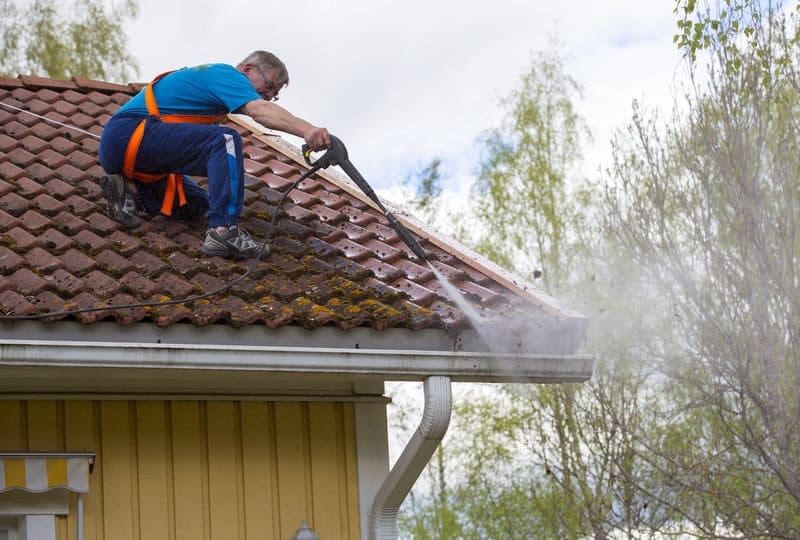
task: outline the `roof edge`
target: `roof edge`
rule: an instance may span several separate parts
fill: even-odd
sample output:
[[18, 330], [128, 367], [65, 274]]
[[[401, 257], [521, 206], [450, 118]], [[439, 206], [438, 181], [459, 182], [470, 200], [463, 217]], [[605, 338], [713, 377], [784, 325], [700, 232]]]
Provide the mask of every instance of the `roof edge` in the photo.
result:
[[132, 95], [138, 92], [147, 83], [135, 83], [121, 84], [80, 77], [73, 77], [67, 80], [20, 74], [15, 77], [0, 77], [0, 88], [52, 89], [53, 90], [91, 90], [109, 94], [119, 92], [128, 93]]
[[[186, 372], [262, 372], [298, 374], [324, 374], [340, 377], [360, 377], [384, 380], [402, 380], [421, 381], [431, 376], [447, 376], [458, 382], [490, 382], [549, 383], [584, 382], [592, 376], [593, 356], [585, 355], [501, 354], [406, 350], [345, 349], [326, 349], [301, 347], [178, 345], [161, 344], [53, 341], [28, 341], [0, 340], [0, 367], [97, 369], [132, 370], [150, 372], [154, 378], [166, 370]], [[219, 377], [220, 384], [224, 385], [225, 377]]]

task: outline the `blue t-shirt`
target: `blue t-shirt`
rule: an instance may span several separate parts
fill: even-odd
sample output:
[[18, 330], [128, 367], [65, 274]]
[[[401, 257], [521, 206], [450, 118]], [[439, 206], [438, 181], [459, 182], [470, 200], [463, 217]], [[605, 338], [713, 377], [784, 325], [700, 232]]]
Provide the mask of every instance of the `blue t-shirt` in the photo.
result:
[[[236, 111], [245, 104], [251, 101], [261, 99], [248, 78], [231, 65], [223, 64], [208, 64], [192, 67], [182, 68], [160, 79], [154, 86], [155, 99], [161, 115], [176, 114], [221, 115]], [[125, 114], [144, 117], [148, 115], [145, 102], [145, 89], [142, 90], [120, 108], [115, 115]]]

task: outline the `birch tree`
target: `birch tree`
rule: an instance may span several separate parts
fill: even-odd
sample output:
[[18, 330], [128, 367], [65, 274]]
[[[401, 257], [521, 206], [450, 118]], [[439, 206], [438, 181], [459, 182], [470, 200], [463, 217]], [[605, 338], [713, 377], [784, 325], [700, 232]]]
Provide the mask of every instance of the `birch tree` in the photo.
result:
[[569, 267], [569, 233], [575, 218], [572, 205], [567, 201], [569, 181], [576, 175], [581, 159], [581, 141], [589, 137], [588, 127], [575, 109], [573, 101], [580, 98], [581, 87], [565, 70], [563, 56], [553, 47], [538, 54], [522, 78], [520, 85], [503, 102], [506, 112], [501, 125], [486, 132], [480, 140], [483, 151], [473, 195], [477, 220], [465, 233], [472, 236], [471, 242], [480, 251], [502, 266], [515, 269], [530, 280], [536, 270], [542, 270], [545, 287], [550, 288], [564, 279], [560, 272]]
[[122, 0], [110, 2], [102, 0], [72, 0], [68, 6], [57, 0], [34, 0], [26, 5], [10, 0], [0, 0], [0, 74], [11, 77], [20, 74], [66, 79], [76, 76], [126, 83], [139, 72], [136, 62], [128, 50], [128, 41], [125, 24], [137, 16], [137, 0]]
[[671, 511], [652, 499], [646, 491], [659, 492], [657, 478], [643, 475], [637, 447], [640, 436], [652, 429], [648, 414], [660, 401], [659, 386], [649, 384], [648, 341], [662, 322], [653, 297], [640, 287], [641, 277], [622, 254], [592, 236], [602, 233], [597, 226], [578, 232], [597, 199], [575, 182], [584, 125], [572, 102], [578, 95], [579, 85], [565, 73], [563, 58], [553, 49], [539, 55], [505, 103], [507, 115], [499, 129], [490, 130], [482, 140], [485, 147], [475, 194], [480, 235], [479, 251], [526, 276], [543, 264], [549, 287], [559, 287], [585, 302], [579, 306], [592, 320], [588, 349], [597, 356], [595, 379], [582, 385], [506, 386], [455, 400], [452, 428], [435, 463], [426, 472], [428, 491], [414, 493], [400, 526], [416, 538], [604, 538], [623, 531], [632, 537], [642, 531], [656, 531], [668, 524]]
[[[673, 507], [683, 523], [689, 522], [704, 536], [732, 535], [785, 538], [800, 536], [800, 284], [795, 267], [800, 253], [799, 227], [800, 151], [798, 64], [795, 58], [778, 72], [763, 69], [784, 61], [783, 52], [792, 49], [796, 31], [780, 13], [769, 12], [761, 19], [768, 25], [751, 34], [754, 41], [735, 45], [710, 42], [708, 66], [687, 90], [684, 107], [668, 123], [639, 109], [632, 120], [628, 136], [617, 141], [613, 171], [604, 184], [606, 228], [670, 302], [680, 353], [663, 357], [662, 368], [672, 383], [672, 410], [666, 412], [660, 434], [652, 439], [641, 456], [670, 489], [660, 502]], [[693, 441], [674, 452], [676, 436]], [[680, 430], [668, 429], [668, 418], [680, 424]]]

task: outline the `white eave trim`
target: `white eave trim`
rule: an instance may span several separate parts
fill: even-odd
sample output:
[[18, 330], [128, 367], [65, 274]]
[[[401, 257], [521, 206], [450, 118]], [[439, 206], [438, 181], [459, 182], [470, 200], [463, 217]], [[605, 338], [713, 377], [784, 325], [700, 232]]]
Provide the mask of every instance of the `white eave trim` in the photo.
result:
[[433, 375], [446, 376], [457, 382], [509, 382], [544, 383], [583, 382], [592, 376], [593, 358], [587, 355], [504, 354], [408, 350], [346, 349], [290, 347], [132, 343], [18, 340], [0, 340], [0, 367], [83, 368], [157, 370], [263, 372], [336, 375], [350, 377], [357, 376], [383, 380], [423, 380]]

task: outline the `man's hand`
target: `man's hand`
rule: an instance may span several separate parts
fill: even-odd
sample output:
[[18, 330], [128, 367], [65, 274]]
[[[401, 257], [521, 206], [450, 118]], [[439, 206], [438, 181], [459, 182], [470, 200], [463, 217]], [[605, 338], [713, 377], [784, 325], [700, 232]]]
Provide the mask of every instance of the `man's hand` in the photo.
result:
[[310, 148], [315, 151], [320, 151], [330, 147], [330, 136], [328, 131], [326, 128], [314, 127], [305, 134], [304, 139]]

